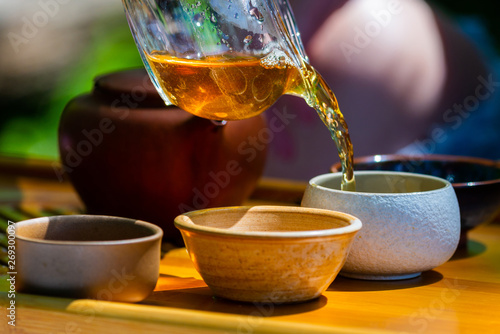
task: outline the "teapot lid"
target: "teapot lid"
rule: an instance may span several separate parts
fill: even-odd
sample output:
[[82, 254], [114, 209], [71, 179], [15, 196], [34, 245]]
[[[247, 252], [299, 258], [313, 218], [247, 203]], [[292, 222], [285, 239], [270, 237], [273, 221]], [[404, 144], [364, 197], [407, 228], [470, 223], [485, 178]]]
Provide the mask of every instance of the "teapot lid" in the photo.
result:
[[115, 99], [123, 99], [124, 96], [129, 95], [130, 99], [144, 107], [166, 107], [165, 103], [160, 96], [151, 81], [145, 69], [143, 68], [135, 68], [111, 73], [99, 76], [94, 79], [93, 95], [103, 98], [114, 100]]

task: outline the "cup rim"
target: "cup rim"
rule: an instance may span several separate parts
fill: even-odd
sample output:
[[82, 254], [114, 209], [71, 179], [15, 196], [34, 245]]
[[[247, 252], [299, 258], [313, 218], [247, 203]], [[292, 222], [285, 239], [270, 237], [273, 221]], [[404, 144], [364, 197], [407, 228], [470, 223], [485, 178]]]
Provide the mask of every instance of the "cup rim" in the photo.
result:
[[[357, 232], [361, 229], [362, 225], [361, 221], [353, 215], [342, 212], [330, 210], [295, 206], [279, 206], [264, 205], [260, 206], [240, 206], [211, 208], [187, 212], [178, 216], [174, 220], [174, 224], [180, 231], [185, 230], [196, 233], [200, 233], [213, 235], [263, 239], [279, 239], [284, 240], [294, 238], [304, 239], [308, 238], [344, 235]], [[324, 229], [301, 231], [237, 231], [214, 227], [203, 226], [195, 224], [191, 219], [209, 212], [216, 212], [233, 211], [235, 210], [242, 211], [246, 210], [254, 212], [295, 213], [317, 215], [325, 215], [335, 219], [341, 219], [349, 224], [346, 226]]]
[[[87, 219], [91, 218], [96, 219], [102, 219], [120, 221], [124, 223], [136, 225], [144, 227], [154, 233], [144, 237], [121, 239], [119, 240], [85, 241], [57, 240], [47, 240], [22, 236], [19, 236], [16, 230], [15, 239], [38, 244], [66, 246], [92, 246], [115, 245], [125, 245], [146, 242], [161, 239], [163, 235], [163, 231], [159, 226], [145, 221], [128, 218], [102, 215], [92, 215], [84, 214], [82, 215], [59, 215], [42, 217], [24, 220], [14, 223], [15, 229], [22, 226], [48, 223], [52, 217], [61, 218], [65, 220], [78, 219]], [[83, 220], [81, 223], [86, 224]]]
[[387, 193], [352, 191], [346, 191], [338, 189], [329, 188], [318, 184], [318, 181], [328, 180], [334, 177], [342, 176], [342, 172], [330, 173], [323, 174], [316, 176], [309, 180], [308, 186], [326, 191], [338, 193], [346, 195], [367, 196], [385, 196], [389, 197], [406, 195], [429, 194], [429, 193], [442, 191], [453, 186], [448, 180], [439, 177], [423, 174], [408, 172], [380, 171], [365, 170], [363, 171], [354, 171], [354, 176], [375, 174], [380, 175], [389, 175], [410, 176], [417, 179], [429, 179], [441, 182], [443, 186], [432, 190], [408, 192], [396, 193]]

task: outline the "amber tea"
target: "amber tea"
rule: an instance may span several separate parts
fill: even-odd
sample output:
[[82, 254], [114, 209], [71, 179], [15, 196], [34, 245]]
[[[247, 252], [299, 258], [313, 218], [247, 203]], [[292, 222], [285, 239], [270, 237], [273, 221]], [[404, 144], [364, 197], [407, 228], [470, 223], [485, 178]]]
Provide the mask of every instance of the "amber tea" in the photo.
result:
[[204, 118], [223, 120], [234, 120], [247, 118], [259, 114], [271, 106], [280, 96], [284, 94], [299, 76], [295, 68], [288, 66], [263, 66], [262, 60], [257, 58], [219, 56], [196, 60], [180, 59], [158, 53], [147, 57], [164, 92], [174, 104], [191, 113]]

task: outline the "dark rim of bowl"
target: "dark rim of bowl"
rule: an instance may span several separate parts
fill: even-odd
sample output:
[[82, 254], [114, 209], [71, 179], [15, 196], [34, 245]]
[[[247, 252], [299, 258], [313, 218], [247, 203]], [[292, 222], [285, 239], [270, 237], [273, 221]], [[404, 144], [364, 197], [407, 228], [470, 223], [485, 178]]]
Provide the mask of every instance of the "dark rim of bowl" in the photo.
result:
[[[374, 155], [354, 158], [353, 164], [360, 163], [372, 163], [398, 161], [422, 161], [426, 160], [440, 162], [438, 161], [475, 163], [484, 166], [496, 168], [500, 169], [500, 160], [496, 161], [488, 159], [476, 157], [463, 156], [434, 154], [420, 155], [389, 154], [388, 154]], [[465, 182], [454, 183], [450, 182], [454, 188], [460, 188], [481, 185], [486, 185], [500, 183], [500, 178], [496, 179], [483, 181]], [[341, 164], [338, 162], [331, 166], [330, 171], [333, 172], [341, 172]], [[358, 172], [363, 170], [354, 170]]]

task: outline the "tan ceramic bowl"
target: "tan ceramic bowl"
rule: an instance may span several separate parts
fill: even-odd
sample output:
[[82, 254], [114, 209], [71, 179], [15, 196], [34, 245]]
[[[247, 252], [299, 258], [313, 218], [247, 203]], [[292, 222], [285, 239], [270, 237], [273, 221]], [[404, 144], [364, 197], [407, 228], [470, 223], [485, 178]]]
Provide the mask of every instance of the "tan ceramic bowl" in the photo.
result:
[[353, 216], [339, 212], [317, 209], [294, 207], [267, 206], [235, 207], [209, 209], [190, 212], [175, 218], [175, 226], [181, 230], [187, 249], [196, 268], [215, 295], [233, 300], [252, 302], [273, 302], [278, 303], [303, 301], [312, 299], [321, 295], [333, 281], [344, 263], [354, 236], [361, 227], [361, 222]]
[[133, 302], [143, 300], [152, 292], [158, 279], [162, 230], [155, 225], [141, 221], [116, 217], [84, 215], [69, 215], [38, 218], [19, 222], [15, 225], [16, 231], [16, 286], [18, 290], [27, 293], [47, 294], [73, 298], [90, 298], [94, 299]]

